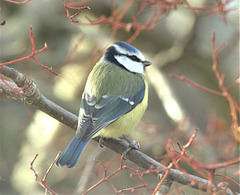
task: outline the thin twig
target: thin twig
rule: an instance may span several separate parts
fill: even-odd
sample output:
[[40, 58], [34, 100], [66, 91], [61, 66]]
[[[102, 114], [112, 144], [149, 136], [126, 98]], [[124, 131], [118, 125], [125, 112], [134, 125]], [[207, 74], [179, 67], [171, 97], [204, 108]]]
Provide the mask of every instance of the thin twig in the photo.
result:
[[224, 96], [228, 101], [230, 109], [230, 114], [232, 122], [232, 130], [234, 134], [235, 138], [236, 141], [240, 142], [240, 128], [238, 124], [238, 119], [236, 105], [234, 99], [233, 99], [224, 83], [224, 76], [219, 72], [218, 67], [218, 55], [220, 51], [224, 48], [226, 44], [224, 43], [217, 48], [216, 49], [215, 42], [215, 30], [212, 35], [212, 53], [213, 63], [212, 68], [215, 75], [218, 80], [219, 88], [221, 89]]
[[170, 77], [176, 79], [180, 80], [181, 81], [185, 82], [190, 85], [197, 88], [209, 93], [220, 96], [223, 96], [223, 94], [217, 91], [210, 89], [198, 84], [193, 81], [189, 79], [184, 76], [180, 76], [172, 74], [171, 73]]
[[26, 0], [22, 2], [20, 2], [12, 0], [6, 0], [4, 1], [16, 4], [25, 4], [29, 2], [30, 1], [32, 0]]
[[54, 75], [58, 75], [58, 73], [54, 72], [51, 67], [50, 69], [49, 67], [44, 65], [37, 60], [35, 59], [35, 55], [41, 52], [42, 52], [47, 49], [47, 43], [45, 43], [43, 48], [38, 50], [35, 50], [35, 45], [34, 41], [33, 36], [32, 26], [30, 26], [30, 36], [32, 49], [32, 53], [30, 55], [20, 58], [3, 63], [0, 64], [0, 68], [2, 66], [4, 66], [18, 62], [23, 61], [29, 59], [33, 60], [35, 62], [45, 69], [54, 74]]
[[46, 179], [48, 174], [55, 163], [57, 159], [60, 155], [62, 153], [58, 153], [57, 157], [56, 158], [52, 164], [50, 166], [45, 175], [43, 179], [41, 180], [33, 167], [33, 165], [38, 156], [38, 154], [36, 154], [34, 158], [30, 163], [30, 169], [33, 173], [35, 177], [35, 179], [46, 191], [45, 195], [46, 193], [47, 195], [47, 192], [51, 193], [52, 195], [56, 195], [58, 194], [54, 192], [46, 183]]

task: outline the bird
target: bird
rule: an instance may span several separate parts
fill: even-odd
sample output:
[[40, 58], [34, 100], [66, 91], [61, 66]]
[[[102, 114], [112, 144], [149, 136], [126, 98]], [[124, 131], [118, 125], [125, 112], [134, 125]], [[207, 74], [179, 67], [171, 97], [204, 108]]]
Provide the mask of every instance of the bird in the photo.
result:
[[106, 138], [122, 137], [130, 133], [140, 121], [148, 105], [148, 84], [146, 78], [145, 68], [151, 64], [151, 62], [146, 60], [142, 53], [137, 49], [128, 43], [121, 41], [119, 41], [112, 44], [106, 51], [102, 57], [93, 68], [88, 77], [81, 100], [76, 134], [64, 151], [56, 161], [56, 166], [67, 166], [68, 168], [72, 168], [76, 166], [83, 150], [92, 138], [100, 136]]

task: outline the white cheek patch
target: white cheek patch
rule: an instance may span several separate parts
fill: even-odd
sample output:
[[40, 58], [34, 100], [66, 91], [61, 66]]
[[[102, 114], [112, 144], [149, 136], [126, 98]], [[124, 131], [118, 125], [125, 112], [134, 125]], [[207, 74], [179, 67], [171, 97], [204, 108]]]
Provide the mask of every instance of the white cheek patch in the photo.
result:
[[117, 61], [128, 70], [131, 72], [142, 74], [145, 74], [144, 66], [143, 66], [142, 62], [133, 61], [127, 57], [125, 56], [114, 56]]

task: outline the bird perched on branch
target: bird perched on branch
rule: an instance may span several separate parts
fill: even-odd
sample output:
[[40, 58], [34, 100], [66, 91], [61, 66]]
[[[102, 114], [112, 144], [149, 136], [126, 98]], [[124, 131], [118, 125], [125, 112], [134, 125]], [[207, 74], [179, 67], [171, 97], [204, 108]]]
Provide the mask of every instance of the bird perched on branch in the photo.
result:
[[82, 97], [79, 114], [77, 131], [73, 139], [61, 155], [56, 162], [56, 166], [63, 166], [65, 165], [70, 168], [75, 167], [79, 160], [81, 153], [90, 140], [95, 137], [99, 136], [108, 138], [124, 136], [137, 126], [147, 107], [148, 101], [148, 86], [145, 75], [145, 67], [149, 66], [151, 63], [145, 59], [141, 52], [127, 43], [123, 42], [116, 42], [111, 46], [109, 47], [103, 56], [93, 69], [88, 78]]

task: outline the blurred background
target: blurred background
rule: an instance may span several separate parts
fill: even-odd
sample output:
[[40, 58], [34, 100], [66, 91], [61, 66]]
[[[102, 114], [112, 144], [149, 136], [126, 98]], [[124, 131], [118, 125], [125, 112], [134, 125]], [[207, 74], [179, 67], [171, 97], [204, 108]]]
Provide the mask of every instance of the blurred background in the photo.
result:
[[[213, 31], [216, 31], [216, 48], [225, 42], [226, 46], [219, 55], [219, 71], [225, 75], [225, 83], [228, 88], [239, 76], [239, 2], [235, 0], [228, 5], [227, 9], [238, 8], [226, 14], [226, 19], [220, 14], [205, 16], [213, 11], [203, 10], [199, 16], [188, 7], [179, 5], [174, 9], [159, 7], [162, 11], [155, 27], [151, 30], [141, 32], [131, 44], [142, 52], [147, 59], [154, 64], [146, 69], [149, 83], [149, 107], [138, 127], [131, 133], [130, 138], [139, 142], [143, 152], [166, 165], [170, 162], [169, 159], [161, 159], [160, 156], [166, 154], [166, 146], [168, 139], [172, 140], [177, 151], [177, 140], [182, 146], [186, 143], [196, 128], [199, 128], [198, 135], [186, 153], [206, 166], [239, 157], [239, 144], [234, 139], [231, 129], [230, 109], [228, 101], [222, 97], [207, 93], [171, 77], [170, 75], [183, 75], [198, 84], [214, 90], [219, 91], [218, 82], [212, 70], [211, 41]], [[0, 27], [0, 63], [9, 61], [31, 54], [30, 29], [32, 24], [36, 49], [41, 49], [46, 41], [48, 49], [37, 55], [36, 59], [58, 72], [60, 76], [55, 76], [32, 61], [28, 60], [10, 65], [33, 80], [45, 96], [62, 107], [77, 115], [80, 104], [80, 100], [88, 74], [110, 44], [115, 41], [128, 41], [135, 31], [120, 29], [113, 33], [111, 24], [89, 25], [86, 17], [94, 20], [102, 16], [111, 17], [113, 5], [124, 16], [121, 22], [131, 24], [133, 15], [140, 24], [144, 23], [155, 13], [157, 8], [153, 6], [145, 7], [142, 1], [112, 1], [108, 0], [96, 1], [74, 1], [80, 5], [87, 5], [92, 9], [82, 12], [74, 19], [86, 24], [73, 23], [68, 18], [62, 1], [52, 0], [33, 1], [20, 5], [2, 1], [0, 7], [0, 21], [6, 20], [6, 24]], [[63, 151], [74, 135], [74, 130], [69, 128], [42, 112], [22, 103], [0, 96], [0, 194], [43, 194], [44, 190], [35, 180], [34, 176], [28, 166], [36, 154], [39, 154], [33, 166], [41, 179], [59, 151]], [[79, 163], [75, 169], [53, 167], [47, 179], [47, 184], [56, 192], [60, 194], [79, 194], [98, 182], [104, 175], [104, 167], [94, 159], [102, 161], [109, 175], [120, 166], [120, 156], [107, 148], [100, 148], [98, 143], [91, 141], [83, 152]], [[138, 178], [129, 176], [132, 172], [124, 170], [110, 180], [118, 190], [143, 184]], [[88, 194], [111, 194], [115, 192], [106, 181]], [[196, 7], [217, 6], [217, 1], [189, 0], [189, 4]], [[224, 169], [217, 169], [216, 173], [228, 176], [239, 170], [239, 165], [234, 165]], [[143, 177], [154, 189], [158, 181], [155, 176], [149, 174]], [[239, 85], [229, 91], [233, 98], [239, 103]], [[180, 163], [181, 167], [192, 174], [199, 175], [193, 168], [185, 163]], [[201, 192], [186, 187], [185, 194], [200, 194]], [[129, 161], [123, 161], [126, 166], [144, 171]], [[151, 192], [146, 189], [139, 189], [134, 193], [141, 194], [147, 194]], [[175, 187], [181, 188], [180, 184], [172, 186], [171, 193], [175, 194]], [[238, 186], [230, 181], [231, 187], [239, 192]], [[232, 178], [239, 183], [239, 175]], [[123, 194], [132, 194], [135, 192], [128, 191]]]

